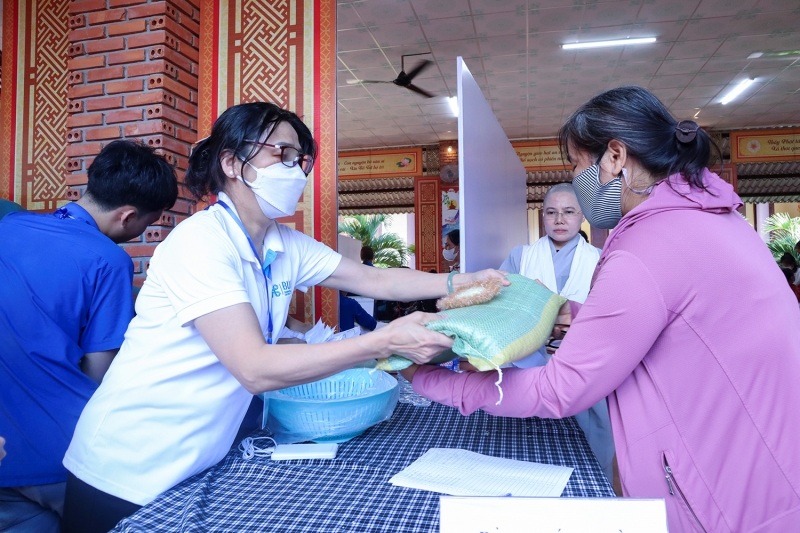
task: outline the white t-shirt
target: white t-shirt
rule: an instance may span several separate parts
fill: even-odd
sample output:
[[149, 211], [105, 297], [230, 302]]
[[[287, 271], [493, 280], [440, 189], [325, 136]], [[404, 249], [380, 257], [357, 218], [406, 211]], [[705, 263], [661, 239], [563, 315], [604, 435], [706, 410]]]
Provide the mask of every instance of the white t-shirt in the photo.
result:
[[[265, 277], [242, 229], [221, 206], [215, 205], [178, 225], [154, 253], [146, 281], [136, 301], [137, 315], [128, 327], [123, 345], [103, 381], [83, 411], [63, 463], [78, 478], [104, 492], [142, 506], [181, 481], [219, 462], [227, 453], [253, 397], [218, 360], [194, 326], [193, 320], [213, 311], [241, 303], [251, 303], [266, 337], [268, 329], [268, 300]], [[328, 247], [299, 232], [279, 224], [271, 224], [264, 241], [264, 248], [278, 253], [271, 267], [273, 338], [277, 339], [288, 315], [293, 289], [305, 290], [332, 275], [342, 257]], [[220, 195], [232, 209], [234, 203]]]

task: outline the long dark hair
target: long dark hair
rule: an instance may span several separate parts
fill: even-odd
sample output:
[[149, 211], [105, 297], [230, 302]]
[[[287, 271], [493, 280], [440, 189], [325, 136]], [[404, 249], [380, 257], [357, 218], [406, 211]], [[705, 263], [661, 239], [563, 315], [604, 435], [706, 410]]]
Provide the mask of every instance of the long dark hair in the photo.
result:
[[704, 130], [691, 121], [677, 122], [658, 98], [645, 89], [634, 86], [624, 86], [607, 91], [591, 99], [572, 114], [560, 129], [558, 136], [562, 154], [567, 155], [569, 146], [588, 152], [596, 159], [602, 156], [611, 140], [615, 139], [623, 143], [630, 154], [638, 160], [649, 173], [659, 181], [673, 174], [680, 173], [686, 181], [694, 187], [705, 189], [702, 177], [704, 168], [709, 164], [712, 146], [723, 161], [719, 147]]
[[211, 135], [196, 144], [189, 159], [189, 165], [185, 175], [185, 185], [196, 198], [201, 199], [209, 194], [217, 194], [223, 189], [227, 178], [220, 165], [220, 159], [224, 152], [229, 151], [238, 158], [246, 162], [253, 158], [261, 147], [248, 141], [261, 139], [266, 132], [268, 136], [281, 122], [287, 122], [296, 130], [302, 151], [316, 159], [317, 151], [313, 137], [309, 129], [295, 113], [281, 108], [274, 104], [265, 102], [256, 102], [236, 105], [228, 109], [217, 119], [212, 128]]

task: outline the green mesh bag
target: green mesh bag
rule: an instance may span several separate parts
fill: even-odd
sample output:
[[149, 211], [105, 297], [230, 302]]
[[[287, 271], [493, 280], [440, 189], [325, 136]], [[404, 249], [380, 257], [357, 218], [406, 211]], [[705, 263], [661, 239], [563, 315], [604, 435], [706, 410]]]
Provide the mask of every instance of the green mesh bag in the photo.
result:
[[[490, 302], [438, 312], [446, 317], [429, 323], [425, 327], [454, 338], [453, 350], [442, 354], [430, 362], [436, 364], [448, 361], [458, 356], [464, 357], [479, 370], [488, 371], [521, 359], [539, 350], [547, 341], [553, 329], [559, 310], [566, 300], [535, 281], [520, 275], [511, 274], [506, 277], [512, 284], [504, 288]], [[383, 370], [400, 370], [412, 365], [411, 361], [399, 356], [379, 360], [376, 368]]]

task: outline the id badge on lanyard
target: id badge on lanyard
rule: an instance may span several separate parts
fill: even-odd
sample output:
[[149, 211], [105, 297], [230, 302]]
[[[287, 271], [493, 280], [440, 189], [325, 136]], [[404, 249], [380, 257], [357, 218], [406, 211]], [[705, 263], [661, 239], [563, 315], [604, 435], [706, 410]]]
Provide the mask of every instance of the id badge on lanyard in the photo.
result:
[[267, 344], [272, 344], [273, 326], [271, 311], [271, 263], [264, 265], [261, 261], [260, 256], [254, 244], [240, 219], [232, 209], [222, 200], [217, 200], [216, 204], [222, 206], [238, 225], [243, 232], [258, 262], [265, 279], [267, 296], [268, 326]]

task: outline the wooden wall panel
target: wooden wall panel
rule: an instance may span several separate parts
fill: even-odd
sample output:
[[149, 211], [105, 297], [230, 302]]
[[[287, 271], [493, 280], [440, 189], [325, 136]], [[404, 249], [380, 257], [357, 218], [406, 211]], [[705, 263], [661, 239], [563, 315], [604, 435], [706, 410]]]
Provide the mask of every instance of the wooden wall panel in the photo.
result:
[[417, 178], [415, 184], [416, 244], [416, 268], [425, 272], [434, 269], [439, 270], [439, 263], [438, 258], [441, 247], [440, 243], [441, 223], [440, 209], [441, 201], [438, 176]]
[[[336, 3], [310, 0], [201, 0], [200, 100], [199, 137], [207, 136], [215, 119], [229, 106], [252, 101], [270, 101], [296, 112], [312, 131], [320, 149], [319, 155], [305, 192], [294, 216], [282, 221], [336, 249], [338, 207], [337, 203], [336, 126]], [[321, 317], [329, 324], [338, 324], [338, 299], [336, 291], [317, 288], [304, 295], [296, 292], [294, 317], [309, 323]]]
[[3, 87], [0, 103], [0, 197], [13, 200], [30, 210], [50, 211], [63, 204], [66, 190], [65, 172], [67, 75], [68, 0], [3, 0]]

